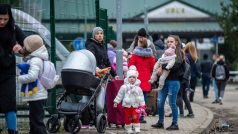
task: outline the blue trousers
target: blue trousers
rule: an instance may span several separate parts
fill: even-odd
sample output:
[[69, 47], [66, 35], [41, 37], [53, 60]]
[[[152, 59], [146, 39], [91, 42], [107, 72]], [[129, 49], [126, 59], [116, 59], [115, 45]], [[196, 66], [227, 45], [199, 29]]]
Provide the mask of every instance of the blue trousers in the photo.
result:
[[178, 109], [176, 103], [177, 95], [180, 88], [180, 82], [177, 80], [167, 80], [166, 79], [165, 84], [163, 88], [158, 95], [158, 104], [159, 118], [159, 122], [163, 124], [164, 124], [164, 107], [165, 101], [168, 95], [169, 100], [169, 104], [171, 108], [172, 112], [172, 124], [177, 124], [178, 120]]

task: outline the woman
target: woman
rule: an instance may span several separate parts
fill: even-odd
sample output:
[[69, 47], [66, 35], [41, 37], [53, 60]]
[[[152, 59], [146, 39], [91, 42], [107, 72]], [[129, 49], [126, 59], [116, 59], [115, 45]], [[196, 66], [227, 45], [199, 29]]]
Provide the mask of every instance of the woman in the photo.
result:
[[[128, 63], [128, 67], [132, 66], [130, 65], [135, 65], [139, 73], [139, 74], [138, 78], [141, 82], [140, 86], [143, 92], [145, 102], [147, 102], [147, 94], [150, 90], [151, 92], [151, 84], [149, 83], [150, 77], [153, 71], [153, 68], [155, 63], [155, 59], [153, 55], [153, 53], [150, 47], [149, 46], [146, 36], [146, 34], [145, 30], [141, 30], [141, 28], [138, 32], [138, 42], [136, 42], [137, 45], [133, 51], [133, 53]], [[140, 123], [146, 123], [143, 116], [141, 116], [140, 121]]]
[[21, 50], [23, 45], [23, 41], [25, 37], [21, 29], [16, 25], [15, 24], [12, 14], [10, 5], [6, 4], [0, 4], [0, 75], [0, 113], [4, 113], [6, 117], [6, 121], [9, 134], [13, 134], [17, 133], [16, 110], [16, 64], [14, 52], [17, 53]]
[[[97, 68], [101, 69], [109, 67], [111, 67], [111, 65], [107, 54], [107, 50], [105, 46], [104, 45], [104, 36], [103, 29], [100, 27], [95, 27], [93, 30], [92, 34], [92, 38], [91, 38], [87, 40], [85, 45], [87, 50], [91, 51], [94, 55], [96, 59], [96, 64]], [[97, 98], [97, 104], [98, 111], [103, 111], [104, 107], [105, 99], [105, 90], [107, 90], [103, 88], [99, 94], [99, 96]], [[113, 77], [117, 76], [116, 75], [115, 71], [112, 69], [111, 68], [110, 72]], [[87, 100], [90, 98], [85, 96], [84, 95], [83, 100]], [[118, 75], [116, 78], [117, 79]]]
[[[194, 94], [196, 83], [197, 76], [198, 77], [200, 77], [200, 75], [196, 67], [196, 64], [195, 64], [198, 58], [197, 53], [197, 51], [195, 45], [191, 43], [193, 42], [188, 42], [185, 47], [184, 50], [185, 54], [185, 58], [186, 62], [190, 65], [191, 74], [191, 78], [190, 81], [187, 82], [187, 81], [181, 83], [181, 87], [180, 89], [182, 96], [182, 98], [188, 111], [188, 115], [185, 117], [193, 118], [194, 116], [192, 108], [187, 96], [187, 89], [189, 89], [189, 87], [191, 84], [191, 90], [192, 90], [191, 94]], [[183, 112], [183, 105], [182, 108], [179, 109], [182, 110], [182, 114]], [[181, 115], [181, 110], [180, 113]], [[188, 84], [190, 83], [190, 85]]]
[[225, 62], [225, 58], [224, 55], [220, 55], [219, 58], [219, 59], [212, 69], [212, 78], [214, 78], [217, 86], [218, 88], [218, 96], [219, 100], [218, 101], [220, 104], [221, 105], [223, 104], [222, 99], [223, 99], [225, 90], [226, 84], [228, 80], [230, 75], [229, 72], [228, 68]]
[[[175, 51], [177, 58], [176, 56], [176, 61], [174, 65], [170, 70], [170, 72], [168, 76], [165, 81], [165, 84], [161, 91], [158, 94], [158, 104], [159, 118], [158, 122], [152, 125], [152, 127], [157, 128], [164, 128], [164, 106], [167, 95], [169, 98], [169, 104], [172, 110], [172, 125], [165, 129], [168, 130], [177, 130], [179, 129], [178, 124], [178, 109], [176, 104], [176, 100], [178, 92], [180, 88], [180, 81], [184, 71], [183, 66], [184, 58], [183, 53], [181, 50], [181, 45], [180, 47], [181, 42], [179, 36], [173, 35], [169, 35], [167, 39], [167, 46], [170, 47], [171, 45], [175, 45], [176, 47]], [[163, 67], [158, 71], [158, 75], [160, 75], [162, 69], [166, 69], [166, 65], [164, 66], [163, 64]]]

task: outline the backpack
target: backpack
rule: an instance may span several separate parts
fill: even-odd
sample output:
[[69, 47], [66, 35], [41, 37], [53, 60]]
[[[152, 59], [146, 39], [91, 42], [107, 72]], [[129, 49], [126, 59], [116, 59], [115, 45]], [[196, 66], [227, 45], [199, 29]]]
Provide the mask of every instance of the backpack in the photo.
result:
[[185, 62], [184, 65], [185, 70], [184, 68], [183, 80], [188, 81], [190, 81], [191, 77], [191, 68], [189, 63]]
[[226, 76], [225, 68], [224, 65], [218, 65], [216, 66], [215, 75], [215, 79], [218, 80], [225, 80]]
[[56, 74], [56, 70], [54, 64], [50, 61], [46, 60], [48, 61], [43, 60], [43, 66], [41, 75], [39, 76], [39, 80], [41, 83], [45, 88], [46, 89], [50, 89], [54, 88], [57, 83], [57, 82], [59, 79], [59, 75]]

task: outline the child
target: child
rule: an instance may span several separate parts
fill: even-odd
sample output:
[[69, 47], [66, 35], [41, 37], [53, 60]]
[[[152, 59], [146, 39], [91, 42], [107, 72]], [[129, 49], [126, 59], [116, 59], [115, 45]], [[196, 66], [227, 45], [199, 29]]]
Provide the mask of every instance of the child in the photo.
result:
[[118, 107], [117, 106], [122, 100], [122, 106], [124, 107], [125, 117], [125, 128], [128, 134], [133, 133], [132, 126], [132, 121], [134, 124], [135, 132], [138, 133], [140, 132], [140, 127], [139, 118], [140, 116], [137, 110], [142, 108], [145, 109], [145, 103], [143, 94], [142, 90], [137, 83], [138, 71], [137, 73], [136, 68], [137, 67], [133, 66], [133, 69], [129, 69], [127, 73], [127, 81], [124, 82], [124, 85], [122, 85], [115, 99], [114, 100], [114, 107]]
[[[24, 46], [21, 52], [24, 56], [24, 60], [26, 60], [26, 63], [30, 65], [30, 67], [27, 74], [21, 75], [20, 75], [18, 79], [20, 83], [25, 84], [27, 84], [36, 81], [41, 73], [43, 72], [43, 60], [48, 60], [48, 53], [46, 48], [43, 43], [43, 41], [41, 37], [37, 35], [30, 35], [24, 39]], [[44, 118], [44, 109], [43, 107], [47, 98], [47, 91], [40, 82], [38, 79], [37, 86], [37, 92], [29, 96], [27, 92], [28, 87], [27, 89], [26, 87], [26, 93], [22, 100], [29, 103], [29, 110], [30, 130], [29, 134], [47, 134], [46, 129], [46, 127], [43, 120]]]
[[168, 70], [170, 69], [174, 66], [175, 62], [176, 55], [175, 52], [176, 47], [177, 46], [173, 45], [166, 50], [165, 51], [161, 58], [159, 58], [154, 67], [152, 75], [150, 80], [149, 81], [149, 82], [154, 83], [157, 79], [157, 73], [159, 68], [162, 67], [163, 64], [167, 64], [166, 67], [167, 68], [163, 70], [161, 75], [159, 79], [159, 85], [157, 89], [154, 89], [154, 91], [158, 91], [162, 89], [164, 85], [165, 80], [169, 74], [170, 71]]

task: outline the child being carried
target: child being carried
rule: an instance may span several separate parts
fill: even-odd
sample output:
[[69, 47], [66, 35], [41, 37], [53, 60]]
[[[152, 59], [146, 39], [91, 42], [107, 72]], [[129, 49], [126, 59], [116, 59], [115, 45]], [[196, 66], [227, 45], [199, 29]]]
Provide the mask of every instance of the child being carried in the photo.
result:
[[170, 70], [168, 69], [170, 69], [174, 66], [175, 62], [176, 55], [175, 52], [176, 47], [175, 45], [171, 45], [168, 49], [167, 48], [161, 58], [160, 57], [154, 66], [153, 72], [151, 76], [151, 79], [148, 81], [151, 83], [155, 83], [153, 82], [157, 81], [158, 77], [158, 71], [160, 67], [162, 67], [163, 64], [167, 64], [165, 68], [167, 68], [162, 71], [161, 77], [160, 75], [159, 80], [159, 85], [157, 89], [154, 89], [154, 91], [158, 91], [162, 89], [164, 85], [165, 81], [165, 80], [169, 74]]

